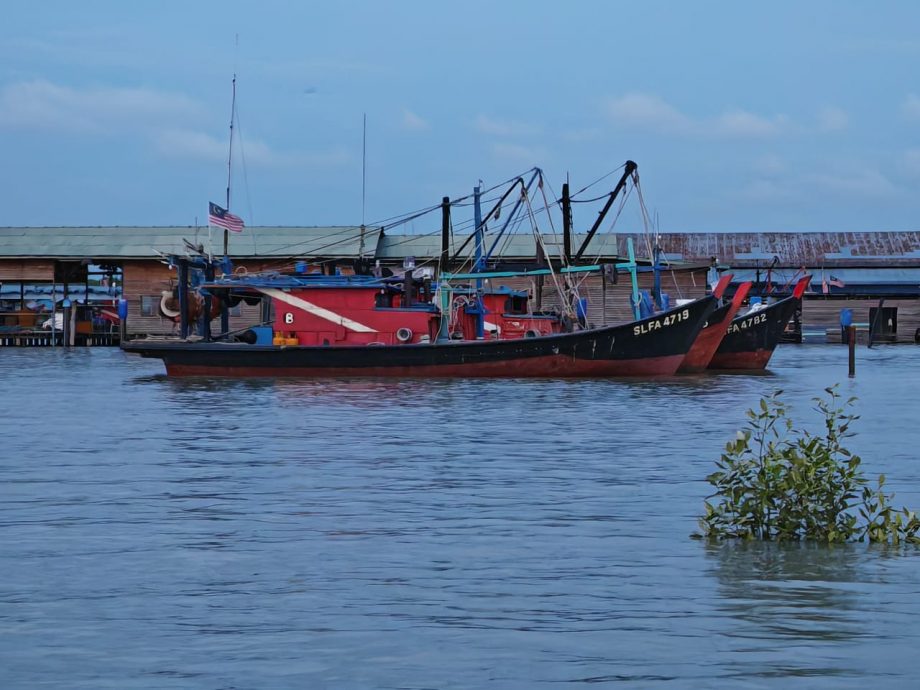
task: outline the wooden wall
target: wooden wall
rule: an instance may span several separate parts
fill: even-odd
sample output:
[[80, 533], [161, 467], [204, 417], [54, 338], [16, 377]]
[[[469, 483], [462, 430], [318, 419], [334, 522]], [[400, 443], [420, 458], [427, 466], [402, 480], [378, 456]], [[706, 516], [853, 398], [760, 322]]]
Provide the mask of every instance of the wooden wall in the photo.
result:
[[[127, 334], [132, 335], [168, 335], [177, 334], [179, 330], [178, 324], [159, 315], [158, 304], [163, 290], [173, 290], [176, 283], [176, 271], [158, 261], [125, 261], [123, 265], [123, 275], [124, 283], [123, 296], [128, 302]], [[231, 316], [230, 323], [231, 330], [241, 329], [259, 322], [260, 310], [259, 305], [251, 306], [241, 302], [241, 316]], [[143, 316], [141, 310], [141, 296], [150, 295], [154, 300], [154, 316]], [[248, 271], [259, 271], [262, 267], [261, 263], [249, 264], [241, 263]], [[219, 329], [219, 318], [212, 321], [212, 332], [216, 333]]]
[[30, 260], [0, 261], [0, 281], [14, 281], [18, 282], [25, 281], [51, 282], [54, 278], [54, 260]]
[[[802, 316], [803, 330], [837, 330], [840, 326], [840, 311], [845, 308], [852, 310], [854, 324], [869, 324], [870, 308], [877, 307], [880, 302], [876, 299], [834, 299], [806, 298], [803, 303]], [[883, 307], [897, 307], [897, 334], [899, 340], [913, 340], [915, 331], [920, 327], [920, 299], [885, 299]]]
[[[583, 276], [576, 279], [580, 281], [579, 293], [588, 299], [588, 321], [597, 325], [619, 323], [629, 321], [634, 318], [630, 304], [631, 287], [630, 276], [620, 274], [618, 284], [612, 285], [608, 280], [605, 291], [603, 279], [597, 275]], [[662, 273], [662, 291], [670, 296], [672, 305], [679, 299], [695, 299], [706, 295], [706, 269], [695, 271], [671, 272]], [[494, 279], [493, 287], [504, 285], [510, 288], [529, 291], [532, 295], [536, 293], [536, 278]], [[551, 277], [547, 276], [544, 281], [543, 294], [544, 309], [556, 308], [560, 305], [559, 293]], [[654, 278], [652, 273], [641, 273], [638, 277], [639, 289], [651, 291], [653, 286]]]

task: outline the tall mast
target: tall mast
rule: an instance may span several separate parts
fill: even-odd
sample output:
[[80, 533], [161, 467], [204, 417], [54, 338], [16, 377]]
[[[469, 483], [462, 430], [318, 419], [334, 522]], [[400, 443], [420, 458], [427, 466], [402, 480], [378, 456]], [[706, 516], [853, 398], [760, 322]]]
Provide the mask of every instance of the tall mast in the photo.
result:
[[[232, 164], [232, 149], [235, 112], [236, 86], [236, 74], [234, 73], [232, 81], [232, 91], [229, 146], [228, 149], [228, 178], [226, 192], [226, 208], [229, 212], [231, 200]], [[229, 332], [229, 310], [226, 302], [222, 302], [220, 312], [221, 333], [225, 334]], [[224, 228], [223, 239], [223, 254], [226, 262], [228, 256], [229, 232], [227, 228]]]
[[[236, 84], [236, 75], [234, 72], [232, 83], [231, 119], [229, 128], [230, 132], [228, 156], [228, 180], [226, 190], [226, 208], [230, 211], [231, 195], [232, 169], [232, 149], [235, 112]], [[228, 231], [225, 227], [224, 232], [224, 256], [228, 256]]]

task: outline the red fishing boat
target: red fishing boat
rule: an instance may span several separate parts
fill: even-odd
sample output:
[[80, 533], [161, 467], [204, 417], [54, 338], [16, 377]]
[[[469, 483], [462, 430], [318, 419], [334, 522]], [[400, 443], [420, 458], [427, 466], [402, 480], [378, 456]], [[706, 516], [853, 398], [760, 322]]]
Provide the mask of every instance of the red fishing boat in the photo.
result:
[[[482, 292], [482, 299], [468, 300], [462, 287], [452, 289], [423, 280], [382, 279], [371, 276], [297, 276], [275, 275], [220, 278], [201, 287], [217, 300], [253, 297], [270, 300], [273, 322], [246, 330], [231, 341], [137, 340], [122, 343], [125, 351], [163, 360], [169, 376], [277, 376], [522, 377], [645, 376], [674, 374], [716, 305], [716, 297], [709, 296], [641, 320], [598, 328], [582, 328], [556, 313], [533, 314], [528, 310], [527, 293], [505, 289]], [[480, 317], [486, 325], [484, 338], [476, 337]], [[447, 309], [436, 306], [435, 292]]]
[[798, 280], [791, 295], [770, 304], [756, 308], [734, 318], [731, 322], [723, 339], [709, 365], [709, 369], [761, 370], [766, 368], [776, 346], [780, 342], [785, 328], [796, 309], [800, 306], [802, 297], [812, 277], [808, 275]]
[[[402, 276], [368, 275], [357, 270], [355, 275], [312, 274], [303, 271], [237, 275], [226, 259], [218, 266], [207, 255], [168, 257], [179, 273], [176, 297], [181, 339], [128, 341], [121, 345], [126, 351], [163, 360], [168, 374], [178, 376], [410, 376], [433, 377], [474, 376], [503, 377], [648, 376], [676, 374], [718, 301], [711, 295], [655, 314], [644, 314], [640, 308], [632, 240], [628, 240], [629, 261], [610, 265], [579, 265], [606, 214], [630, 180], [637, 185], [636, 164], [627, 160], [619, 180], [577, 251], [571, 250], [571, 202], [567, 184], [562, 185], [563, 248], [558, 259], [548, 257], [528, 194], [534, 189], [543, 190], [542, 172], [536, 168], [527, 183], [522, 176], [510, 181], [489, 212], [481, 214], [479, 187], [473, 192], [474, 232], [451, 254], [451, 207], [466, 200], [443, 198], [441, 205], [441, 252], [437, 267], [415, 270], [414, 260], [406, 262]], [[587, 303], [573, 274], [592, 272], [615, 275], [620, 268], [630, 270], [636, 321], [596, 327], [587, 320]], [[510, 271], [486, 270], [514, 218], [529, 220], [538, 251], [532, 269]], [[503, 277], [551, 279], [558, 292], [558, 309], [548, 312], [532, 310], [527, 291], [488, 288], [488, 281]], [[228, 308], [241, 300], [262, 302], [263, 324], [232, 334], [225, 322]], [[200, 303], [199, 340], [189, 339], [190, 305]], [[215, 303], [221, 314], [221, 334], [211, 339], [209, 314]], [[489, 220], [501, 226], [490, 238], [491, 248], [485, 246]], [[470, 273], [450, 273], [449, 266], [471, 266]], [[472, 242], [472, 257], [459, 255]], [[190, 283], [198, 286], [198, 297], [189, 292]], [[547, 213], [555, 206], [544, 200]], [[506, 200], [510, 211], [501, 212]]]
[[[748, 281], [741, 284], [736, 291], [731, 301], [721, 305], [711, 314], [693, 345], [679, 368], [679, 373], [697, 373], [706, 370], [725, 336], [732, 321], [741, 307], [751, 287], [752, 283]], [[725, 273], [713, 290], [713, 295], [720, 299], [734, 276]]]

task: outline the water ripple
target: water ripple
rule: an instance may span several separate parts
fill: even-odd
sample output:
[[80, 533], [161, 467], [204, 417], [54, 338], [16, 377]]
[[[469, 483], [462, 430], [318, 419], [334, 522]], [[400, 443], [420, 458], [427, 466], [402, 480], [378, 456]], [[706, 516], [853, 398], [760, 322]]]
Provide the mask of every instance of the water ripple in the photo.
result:
[[757, 397], [784, 387], [798, 415], [810, 419], [810, 398], [835, 382], [859, 398], [860, 434], [853, 442], [870, 474], [885, 471], [898, 501], [920, 507], [920, 469], [914, 459], [920, 433], [912, 414], [919, 349], [904, 347], [860, 351], [857, 378], [846, 380], [846, 353], [834, 347], [781, 347], [772, 372], [761, 376], [721, 374], [649, 381], [171, 380], [159, 364], [106, 349], [0, 351], [3, 450], [0, 454], [0, 688], [454, 688], [571, 686], [781, 688], [912, 687], [914, 650], [919, 646], [920, 553], [855, 545], [835, 548], [750, 544], [710, 546], [688, 539], [708, 487], [702, 479]]

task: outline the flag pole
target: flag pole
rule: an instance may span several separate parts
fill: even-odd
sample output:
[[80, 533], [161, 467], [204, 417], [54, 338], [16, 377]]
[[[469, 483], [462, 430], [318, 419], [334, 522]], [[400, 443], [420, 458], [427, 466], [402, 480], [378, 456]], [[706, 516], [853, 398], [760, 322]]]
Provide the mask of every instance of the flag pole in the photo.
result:
[[[234, 73], [232, 81], [232, 96], [231, 109], [230, 132], [228, 151], [228, 180], [226, 190], [226, 209], [230, 210], [231, 194], [232, 168], [232, 151], [233, 135], [235, 112], [236, 84], [236, 74]], [[228, 256], [228, 242], [229, 232], [227, 228], [224, 228], [224, 256]]]

